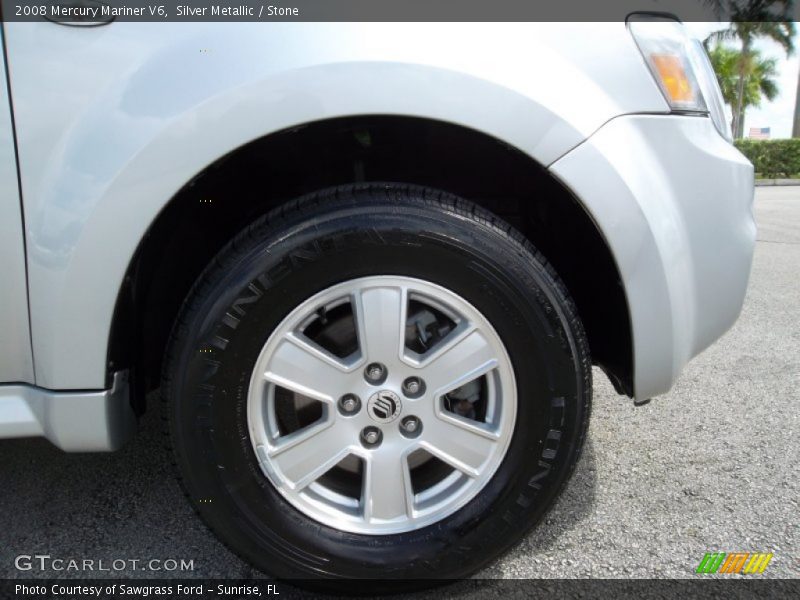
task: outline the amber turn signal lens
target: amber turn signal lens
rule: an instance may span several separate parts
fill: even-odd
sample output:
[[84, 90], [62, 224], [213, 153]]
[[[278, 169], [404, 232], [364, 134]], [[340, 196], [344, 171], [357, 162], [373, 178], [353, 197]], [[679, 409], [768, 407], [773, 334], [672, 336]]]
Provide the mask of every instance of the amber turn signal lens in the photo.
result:
[[667, 54], [654, 54], [649, 57], [661, 81], [672, 102], [679, 103], [691, 103], [695, 101], [695, 94], [691, 83], [684, 69], [682, 61], [679, 56]]

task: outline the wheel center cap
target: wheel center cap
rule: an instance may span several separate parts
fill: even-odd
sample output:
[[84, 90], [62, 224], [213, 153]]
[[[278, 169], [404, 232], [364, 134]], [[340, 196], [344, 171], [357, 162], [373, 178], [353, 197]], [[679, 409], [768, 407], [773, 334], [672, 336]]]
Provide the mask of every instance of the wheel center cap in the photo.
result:
[[398, 395], [389, 390], [382, 390], [375, 393], [368, 399], [367, 408], [368, 413], [373, 420], [379, 423], [388, 423], [396, 419], [399, 415], [402, 408], [402, 404]]

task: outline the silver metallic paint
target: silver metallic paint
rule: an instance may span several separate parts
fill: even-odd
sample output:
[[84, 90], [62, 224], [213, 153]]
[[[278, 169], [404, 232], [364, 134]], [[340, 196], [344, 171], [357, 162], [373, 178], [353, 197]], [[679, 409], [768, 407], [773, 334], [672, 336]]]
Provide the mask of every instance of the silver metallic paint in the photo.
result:
[[95, 391], [56, 392], [28, 385], [0, 385], [0, 439], [35, 436], [43, 436], [62, 450], [73, 452], [111, 451], [119, 448], [131, 437], [136, 428], [136, 418], [130, 406], [127, 372], [117, 372], [111, 390]]
[[687, 362], [725, 332], [737, 318], [743, 304], [755, 243], [756, 230], [752, 212], [754, 169], [744, 156], [721, 136], [709, 118], [641, 115], [620, 117], [608, 123], [591, 138], [552, 166], [551, 171], [576, 193], [601, 229], [617, 262], [627, 296], [633, 334], [634, 358], [634, 390], [637, 401], [667, 392]]
[[105, 384], [106, 349], [114, 305], [125, 271], [145, 231], [174, 194], [206, 166], [241, 145], [275, 131], [311, 121], [347, 115], [390, 114], [423, 117], [457, 123], [499, 138], [547, 166], [614, 116], [633, 111], [667, 111], [666, 105], [623, 24], [328, 24], [294, 23], [254, 24], [118, 23], [96, 28], [72, 28], [46, 23], [6, 23], [25, 202], [33, 341], [38, 385], [55, 389], [98, 388]]
[[[37, 386], [55, 389], [100, 389], [105, 386], [107, 342], [116, 298], [126, 269], [144, 233], [171, 197], [203, 168], [244, 143], [282, 129], [320, 119], [361, 114], [395, 114], [449, 121], [494, 136], [548, 167], [575, 193], [606, 238], [621, 272], [630, 309], [634, 342], [635, 392], [639, 400], [667, 391], [686, 362], [730, 327], [741, 307], [754, 243], [752, 166], [716, 132], [708, 117], [622, 116], [632, 113], [666, 113], [668, 109], [623, 23], [587, 24], [152, 24], [118, 23], [99, 28], [70, 28], [44, 23], [4, 23], [18, 137], [26, 227], [31, 322]], [[34, 382], [27, 332], [19, 207], [13, 170], [0, 179], [1, 274], [10, 284], [1, 288], [0, 380]], [[0, 170], [13, 166], [4, 90], [0, 96]], [[0, 398], [32, 394], [26, 386], [2, 386]], [[0, 418], [2, 436], [33, 431], [31, 422], [15, 430]], [[54, 402], [63, 396], [39, 390]]]
[[0, 382], [17, 382], [34, 383], [34, 375], [28, 314], [28, 304], [25, 265], [25, 252], [13, 133], [4, 62], [0, 60]]

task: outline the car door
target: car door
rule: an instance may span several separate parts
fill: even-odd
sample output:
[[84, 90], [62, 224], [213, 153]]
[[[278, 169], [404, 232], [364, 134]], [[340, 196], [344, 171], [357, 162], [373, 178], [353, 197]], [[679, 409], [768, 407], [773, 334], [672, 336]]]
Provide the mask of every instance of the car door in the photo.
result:
[[16, 154], [5, 64], [4, 59], [0, 64], [0, 384], [7, 382], [17, 382], [34, 383], [34, 374], [29, 324], [23, 222], [17, 173]]

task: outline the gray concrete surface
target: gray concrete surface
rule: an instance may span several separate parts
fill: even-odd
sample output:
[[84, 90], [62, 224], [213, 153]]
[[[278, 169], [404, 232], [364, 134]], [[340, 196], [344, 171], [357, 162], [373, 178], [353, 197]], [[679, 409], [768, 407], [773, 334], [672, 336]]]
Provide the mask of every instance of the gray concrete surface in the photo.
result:
[[[640, 408], [617, 396], [599, 371], [595, 373], [595, 399], [588, 443], [574, 478], [544, 523], [503, 559], [481, 574], [488, 577], [694, 577], [693, 571], [706, 551], [759, 551], [775, 553], [764, 577], [800, 577], [800, 492], [800, 232], [800, 187], [771, 187], [757, 190], [756, 212], [760, 230], [751, 283], [742, 317], [731, 332], [691, 363], [672, 392]], [[41, 440], [0, 441], [0, 577], [60, 575], [55, 572], [21, 574], [12, 567], [15, 555], [41, 553], [63, 558], [118, 559], [193, 559], [195, 571], [175, 575], [205, 577], [248, 577], [256, 574], [207, 532], [188, 507], [172, 477], [157, 417], [150, 415], [137, 439], [121, 452], [104, 455], [66, 455]], [[128, 571], [120, 574], [151, 577], [160, 574]], [[81, 576], [71, 571], [60, 576]]]

